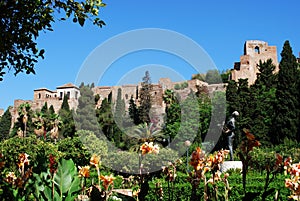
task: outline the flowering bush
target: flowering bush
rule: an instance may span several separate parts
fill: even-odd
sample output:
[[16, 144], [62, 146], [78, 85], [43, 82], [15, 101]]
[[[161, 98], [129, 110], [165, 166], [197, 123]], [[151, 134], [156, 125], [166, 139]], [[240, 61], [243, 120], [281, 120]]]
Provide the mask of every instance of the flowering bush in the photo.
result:
[[285, 161], [284, 166], [286, 172], [284, 173], [289, 174], [290, 178], [286, 179], [285, 180], [285, 187], [286, 187], [292, 191], [292, 195], [289, 196], [289, 198], [296, 200], [300, 200], [300, 163], [292, 164], [292, 160], [293, 159], [289, 158]]
[[[229, 152], [228, 150], [221, 150], [211, 155], [207, 156], [204, 151], [203, 152], [199, 146], [193, 152], [191, 156], [190, 165], [194, 168], [189, 174], [189, 180], [192, 185], [192, 191], [191, 200], [197, 200], [196, 190], [202, 179], [204, 183], [204, 200], [214, 199], [218, 200], [218, 194], [217, 182], [221, 181], [225, 183], [225, 193], [224, 197], [228, 199], [229, 184], [227, 179], [229, 175], [225, 174], [223, 178], [221, 178], [220, 164], [224, 162], [225, 158]], [[209, 185], [212, 185], [213, 191], [209, 191]], [[210, 176], [209, 180], [206, 176]]]

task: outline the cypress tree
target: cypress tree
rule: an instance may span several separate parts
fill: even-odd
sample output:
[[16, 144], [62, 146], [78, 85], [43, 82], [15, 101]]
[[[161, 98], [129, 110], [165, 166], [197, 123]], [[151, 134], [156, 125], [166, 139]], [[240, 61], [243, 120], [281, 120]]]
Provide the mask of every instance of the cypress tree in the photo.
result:
[[250, 91], [252, 98], [248, 100], [251, 101], [251, 108], [249, 109], [250, 113], [251, 120], [249, 123], [252, 134], [253, 132], [257, 138], [262, 144], [266, 145], [270, 144], [272, 135], [271, 132], [272, 123], [272, 119], [274, 115], [274, 109], [275, 93], [276, 89], [275, 87], [276, 75], [274, 74], [275, 66], [271, 61], [273, 60], [269, 59], [264, 62], [260, 61], [258, 67], [259, 73], [257, 74], [257, 78], [254, 84], [251, 86]]
[[0, 120], [0, 139], [1, 141], [5, 139], [9, 138], [9, 134], [11, 126], [11, 122], [12, 118], [10, 111], [9, 111], [11, 107], [8, 107], [6, 111], [4, 113]]
[[143, 81], [141, 84], [140, 97], [139, 95], [140, 100], [139, 113], [139, 119], [140, 119], [142, 123], [150, 123], [150, 115], [149, 117], [151, 107], [152, 105], [152, 100], [151, 93], [152, 87], [150, 75], [149, 71], [146, 71], [145, 74], [144, 78], [143, 76]]
[[276, 105], [274, 106], [275, 110], [275, 117], [273, 121], [273, 137], [274, 143], [279, 143], [283, 142], [283, 138], [296, 139], [298, 127], [299, 119], [299, 101], [298, 77], [299, 71], [297, 70], [298, 66], [296, 58], [293, 54], [289, 41], [285, 41], [281, 55], [281, 60], [279, 65], [278, 80], [276, 94]]
[[65, 137], [72, 137], [75, 135], [76, 131], [75, 124], [73, 116], [73, 112], [70, 109], [70, 107], [68, 103], [68, 97], [66, 96], [64, 96], [63, 101], [61, 107], [59, 111], [59, 115], [61, 118], [63, 125], [62, 124], [60, 133]]
[[94, 132], [96, 136], [100, 137], [100, 132], [95, 109], [95, 99], [93, 93], [89, 85], [80, 84], [80, 93], [81, 95], [78, 99], [78, 106], [76, 112], [74, 116], [76, 121], [75, 120], [77, 130], [88, 130]]

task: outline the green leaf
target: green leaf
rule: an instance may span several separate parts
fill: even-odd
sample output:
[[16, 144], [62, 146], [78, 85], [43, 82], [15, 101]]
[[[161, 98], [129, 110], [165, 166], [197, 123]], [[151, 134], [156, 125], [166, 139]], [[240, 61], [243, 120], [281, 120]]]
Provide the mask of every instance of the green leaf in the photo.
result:
[[78, 19], [79, 24], [82, 26], [84, 25], [85, 19], [86, 18], [80, 17]]
[[44, 192], [45, 196], [47, 199], [48, 200], [53, 200], [52, 197], [52, 193], [50, 188], [49, 187], [45, 187]]
[[66, 194], [67, 192], [67, 196], [71, 198], [72, 198], [72, 194], [80, 190], [80, 180], [78, 177], [77, 169], [73, 161], [72, 160], [68, 160], [62, 159], [58, 166], [56, 174], [54, 176], [54, 182], [57, 187], [58, 187], [59, 191], [59, 195]]

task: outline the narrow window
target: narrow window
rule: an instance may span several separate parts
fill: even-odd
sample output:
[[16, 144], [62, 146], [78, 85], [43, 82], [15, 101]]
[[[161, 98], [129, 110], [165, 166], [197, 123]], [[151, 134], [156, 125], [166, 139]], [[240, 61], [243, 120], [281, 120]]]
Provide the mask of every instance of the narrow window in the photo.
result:
[[258, 46], [255, 47], [255, 52], [259, 54], [260, 54], [260, 50]]

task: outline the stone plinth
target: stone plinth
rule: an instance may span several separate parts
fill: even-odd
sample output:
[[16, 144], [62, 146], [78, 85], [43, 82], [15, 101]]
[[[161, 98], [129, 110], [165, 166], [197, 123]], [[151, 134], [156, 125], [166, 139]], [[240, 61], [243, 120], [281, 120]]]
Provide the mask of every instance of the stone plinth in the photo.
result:
[[221, 172], [225, 172], [230, 169], [238, 169], [242, 170], [242, 161], [224, 161], [223, 165], [222, 163], [221, 166]]

